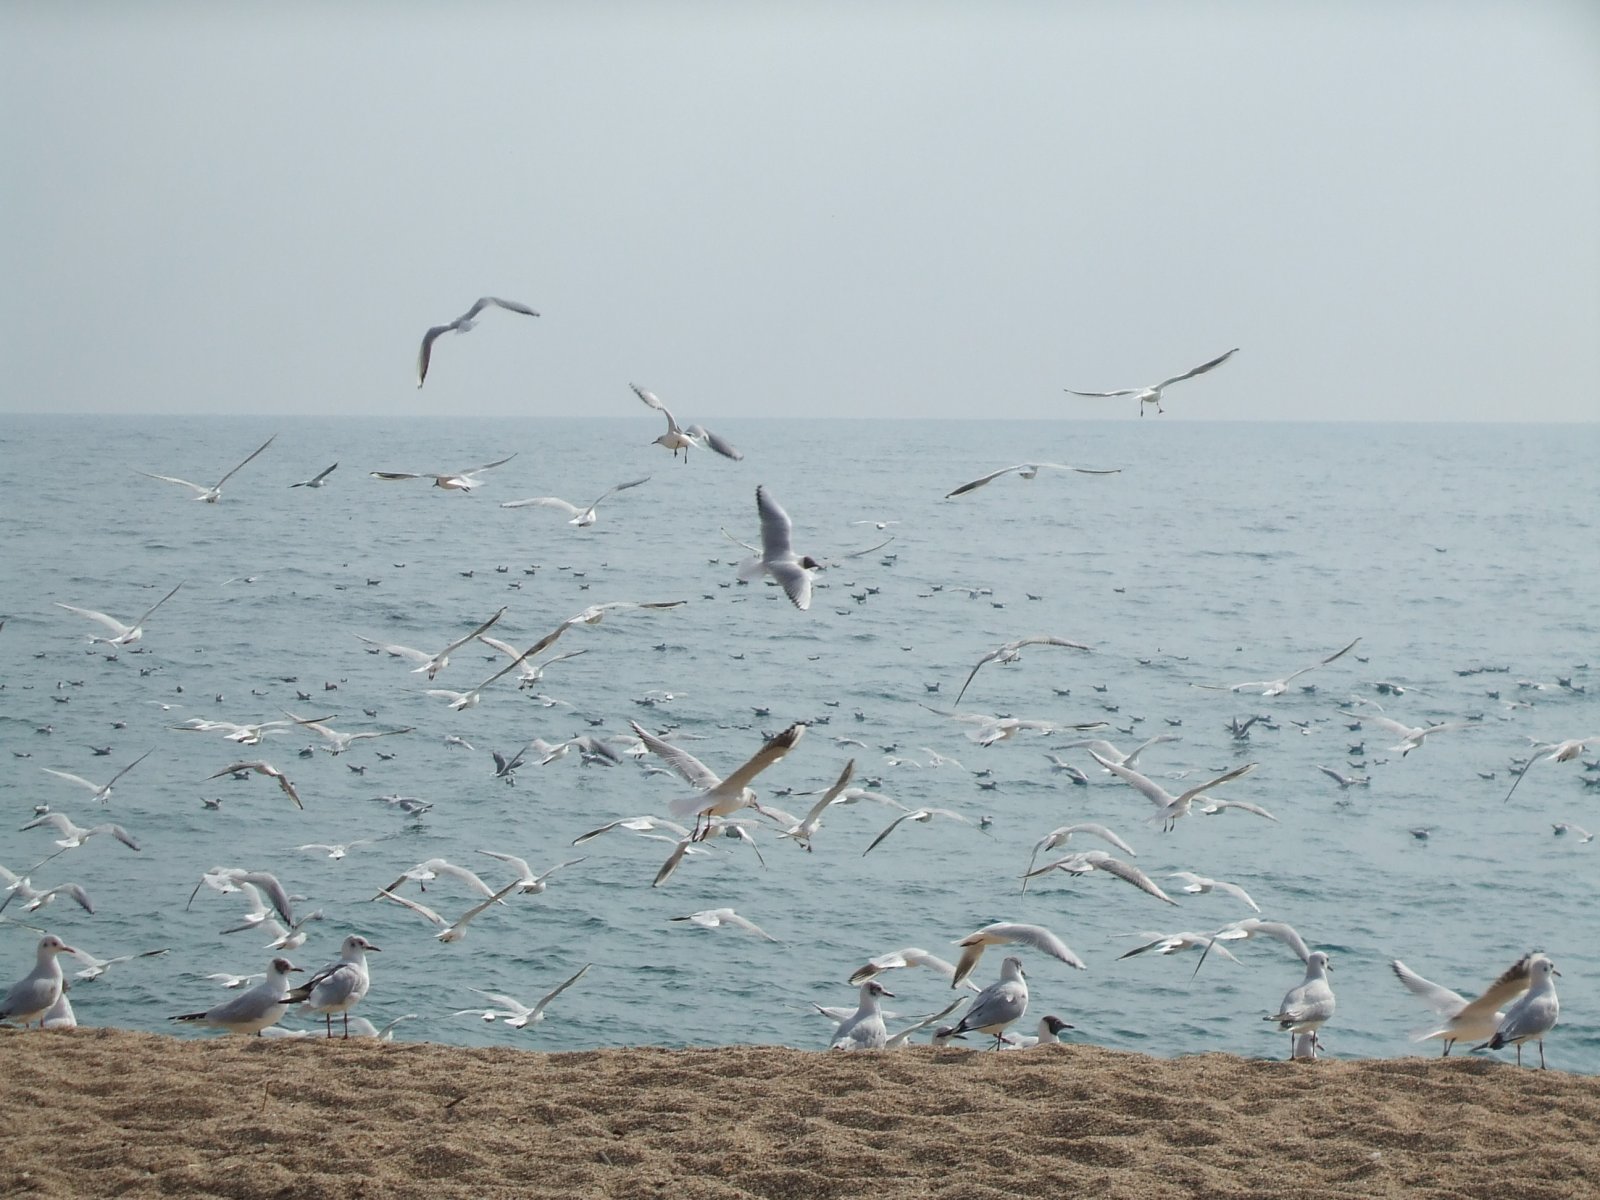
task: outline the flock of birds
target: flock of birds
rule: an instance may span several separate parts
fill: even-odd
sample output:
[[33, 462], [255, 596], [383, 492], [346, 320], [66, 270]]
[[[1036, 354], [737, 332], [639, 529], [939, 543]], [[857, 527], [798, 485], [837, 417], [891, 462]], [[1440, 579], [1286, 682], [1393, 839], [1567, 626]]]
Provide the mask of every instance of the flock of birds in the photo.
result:
[[[662, 731], [631, 721], [627, 734], [580, 735], [556, 744], [535, 737], [510, 756], [494, 751], [495, 777], [510, 785], [533, 761], [545, 767], [571, 754], [601, 767], [635, 761], [682, 780], [683, 790], [659, 812], [613, 820], [574, 839], [577, 847], [619, 830], [671, 846], [650, 885], [660, 888], [715, 839], [733, 839], [760, 856], [764, 836], [813, 853], [824, 818], [846, 805], [879, 806], [894, 814], [861, 853], [872, 854], [901, 829], [935, 820], [974, 823], [958, 809], [899, 804], [874, 778], [859, 786], [853, 757], [803, 814], [789, 813], [753, 791], [755, 780], [795, 751], [815, 721], [790, 723], [724, 777]], [[1021, 948], [1079, 970], [1087, 966], [1057, 933], [1042, 925], [1002, 920], [954, 940], [962, 952], [955, 964], [916, 946], [876, 954], [848, 979], [859, 991], [856, 1007], [813, 1006], [835, 1024], [828, 1045], [840, 1050], [881, 1050], [906, 1044], [924, 1030], [940, 1046], [975, 1033], [1003, 1051], [1051, 1044], [1073, 1026], [1051, 1013], [1024, 1032], [1030, 992], [1021, 953], [1007, 954], [994, 981], [981, 988], [973, 979], [987, 946]], [[191, 906], [202, 889], [242, 897], [250, 907], [234, 930], [269, 935], [272, 954], [261, 976], [216, 975], [234, 993], [217, 1004], [170, 1019], [240, 1034], [287, 1035], [279, 1023], [290, 1011], [322, 1018], [322, 1035], [362, 1036], [393, 1037], [355, 1013], [373, 983], [367, 957], [380, 949], [362, 933], [344, 937], [337, 959], [307, 971], [292, 960], [324, 912], [296, 913], [297, 899], [270, 870], [219, 866], [205, 873], [190, 896]], [[1088, 644], [1042, 633], [1015, 638], [979, 656], [947, 709], [924, 707], [967, 728], [968, 741], [986, 747], [1027, 737], [1050, 738], [1052, 769], [1080, 787], [1103, 774], [1147, 801], [1145, 824], [1170, 834], [1186, 816], [1234, 811], [1269, 822], [1277, 819], [1259, 804], [1215, 794], [1257, 768], [1253, 761], [1219, 771], [1176, 794], [1140, 769], [1140, 755], [1179, 736], [1156, 734], [1126, 752], [1101, 736], [1106, 720], [1066, 723], [960, 711], [958, 707], [986, 666], [1017, 663], [1028, 650], [1090, 652]], [[1536, 1042], [1540, 1050], [1559, 1013], [1551, 958], [1527, 953], [1471, 1001], [1394, 960], [1392, 973], [1435, 1017], [1416, 1037], [1491, 1049]], [[508, 607], [423, 649], [356, 634], [368, 652], [400, 660], [429, 686], [469, 649], [485, 648], [497, 656], [496, 668], [468, 691], [432, 685], [421, 690], [456, 712], [476, 707], [496, 684], [535, 689], [550, 666], [589, 652], [586, 646], [546, 654], [570, 633], [628, 612], [671, 610], [685, 601], [614, 601], [589, 605], [525, 647], [492, 635]], [[1264, 1019], [1290, 1035], [1290, 1057], [1317, 1057], [1320, 1030], [1335, 1014], [1331, 959], [1286, 923], [1252, 915], [1211, 930], [1150, 933], [1121, 957], [1199, 951], [1196, 976], [1209, 955], [1237, 962], [1233, 949], [1255, 937], [1281, 943], [1304, 965], [1304, 975]], [[484, 852], [516, 877], [493, 883], [468, 868], [435, 856], [408, 868], [371, 898], [412, 912], [443, 944], [461, 941], [474, 918], [546, 891], [552, 876], [583, 861], [571, 858], [541, 872], [501, 849]], [[1125, 882], [1158, 904], [1177, 905], [1161, 882], [1139, 867], [1128, 839], [1105, 824], [1076, 821], [1039, 836], [1019, 877], [1019, 893], [1044, 877], [1103, 875]], [[798, 552], [791, 517], [764, 485], [755, 489], [760, 546], [726, 535], [750, 553], [736, 568], [740, 582], [769, 581], [800, 611], [810, 609], [819, 572], [885, 548], [893, 538], [833, 559]], [[49, 1028], [75, 1025], [68, 990], [140, 955], [98, 959], [41, 930], [34, 965], [0, 1000], [0, 1020]], [[103, 835], [138, 853], [141, 841], [114, 821], [84, 826], [42, 804], [22, 831], [49, 830], [56, 851], [21, 873], [0, 868], [7, 908], [34, 915], [62, 896], [93, 913], [89, 892], [78, 882], [36, 888], [31, 879], [45, 865]], [[247, 723], [192, 717], [171, 728], [220, 737], [241, 752], [290, 734], [314, 737], [332, 757], [380, 739], [413, 735], [417, 727], [337, 730], [334, 714], [285, 712]], [[884, 975], [919, 967], [949, 980], [952, 1002], [891, 1032]], [[131, 621], [66, 602], [55, 606], [94, 624], [90, 648], [109, 657], [140, 651], [153, 617], [181, 591], [180, 582]], [[1354, 696], [1339, 711], [1353, 729], [1369, 727], [1396, 739], [1389, 753], [1407, 756], [1433, 737], [1475, 726], [1471, 719], [1415, 726], [1390, 717], [1370, 698]], [[668, 426], [655, 442], [686, 463], [691, 448], [739, 461], [743, 453], [699, 424], [682, 425], [652, 391], [629, 386]], [[530, 1005], [504, 993], [474, 989], [487, 1004], [457, 1011], [520, 1029], [544, 1020], [547, 1007], [590, 972], [587, 964]], [[1360, 637], [1278, 678], [1194, 686], [1264, 699], [1286, 695], [1303, 677], [1355, 653]], [[613, 485], [585, 506], [550, 495], [507, 501], [501, 508], [554, 508], [580, 529], [595, 525], [602, 502], [649, 482], [648, 476]], [[522, 303], [484, 296], [459, 318], [426, 330], [416, 366], [422, 387], [440, 336], [468, 331], [488, 307], [538, 317]], [[383, 482], [427, 479], [444, 491], [470, 493], [515, 453], [466, 470], [369, 472]], [[306, 807], [298, 786], [269, 759], [239, 756], [209, 778], [267, 776], [297, 810]], [[947, 492], [954, 500], [1009, 475], [1033, 480], [1043, 469], [1109, 476], [1120, 470], [1035, 462], [993, 470]], [[1218, 368], [1238, 351], [1230, 351], [1149, 387], [1073, 395], [1133, 398], [1160, 411], [1164, 389]], [[44, 772], [81, 789], [87, 802], [109, 806], [114, 786], [155, 752], [148, 749], [102, 782], [49, 766]], [[1505, 799], [1535, 763], [1571, 762], [1600, 742], [1590, 737], [1532, 744]], [[729, 906], [673, 916], [672, 921], [778, 940]], [[1259, 914], [1259, 906], [1239, 883], [1174, 870], [1183, 894], [1226, 896]], [[402, 890], [447, 881], [472, 893], [472, 905], [448, 917]], [[270, 437], [212, 485], [141, 471], [150, 478], [185, 486], [206, 504], [217, 504], [227, 483], [274, 444]], [[298, 849], [342, 860], [359, 842], [302, 844]], [[1342, 793], [1371, 779], [1323, 766]], [[336, 463], [290, 487], [322, 490], [340, 464]], [[397, 794], [384, 800], [417, 817], [431, 804]], [[1241, 747], [1264, 714], [1234, 725]], [[61, 956], [76, 956], [87, 965], [68, 979]], [[1081, 849], [1074, 838], [1093, 838], [1111, 849]], [[956, 761], [928, 748], [930, 767]], [[1593, 836], [1568, 822], [1554, 832]], [[866, 747], [859, 738], [839, 736], [837, 745]], [[1081, 749], [1081, 766], [1058, 755]]]

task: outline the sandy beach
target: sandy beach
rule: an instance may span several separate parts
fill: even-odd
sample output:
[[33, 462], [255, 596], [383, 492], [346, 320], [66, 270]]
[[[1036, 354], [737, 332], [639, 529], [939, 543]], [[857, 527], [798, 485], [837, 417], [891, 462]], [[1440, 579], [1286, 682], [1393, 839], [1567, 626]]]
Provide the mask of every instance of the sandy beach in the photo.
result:
[[7, 1196], [466, 1197], [962, 1197], [1095, 1193], [1098, 1197], [1477, 1196], [1575, 1197], [1593, 1195], [1600, 1178], [1600, 1079], [1461, 1057], [1285, 1063], [1209, 1055], [1167, 1060], [1064, 1044], [1018, 1054], [924, 1048], [855, 1056], [751, 1045], [705, 1050], [630, 1049], [546, 1054], [520, 1049], [464, 1049], [417, 1043], [186, 1039], [102, 1029], [0, 1035], [0, 1057], [9, 1093], [0, 1148], [0, 1193]]

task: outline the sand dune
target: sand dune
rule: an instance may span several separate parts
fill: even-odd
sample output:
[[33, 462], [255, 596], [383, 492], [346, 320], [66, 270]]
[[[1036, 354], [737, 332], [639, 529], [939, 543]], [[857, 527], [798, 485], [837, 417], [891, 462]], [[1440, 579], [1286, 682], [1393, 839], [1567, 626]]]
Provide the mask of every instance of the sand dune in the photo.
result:
[[117, 1030], [0, 1034], [0, 1059], [8, 1093], [0, 1149], [0, 1193], [7, 1196], [450, 1197], [896, 1198], [929, 1196], [968, 1199], [1089, 1193], [1099, 1197], [1393, 1196], [1422, 1197], [1591, 1197], [1600, 1177], [1600, 1079], [1465, 1058], [1281, 1063], [1212, 1055], [1165, 1060], [1071, 1045], [1009, 1054], [926, 1048], [855, 1056], [769, 1047], [610, 1050], [549, 1054], [517, 1049], [465, 1049], [413, 1043], [182, 1039]]

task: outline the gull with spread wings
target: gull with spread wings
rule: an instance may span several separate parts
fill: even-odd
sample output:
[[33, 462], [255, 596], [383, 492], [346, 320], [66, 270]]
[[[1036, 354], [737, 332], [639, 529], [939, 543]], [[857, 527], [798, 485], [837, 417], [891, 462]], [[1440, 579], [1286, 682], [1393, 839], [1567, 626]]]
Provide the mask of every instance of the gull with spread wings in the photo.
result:
[[456, 490], [469, 494], [481, 481], [476, 477], [517, 457], [514, 453], [502, 459], [458, 472], [432, 473], [422, 473], [379, 471], [368, 472], [372, 477], [390, 481], [430, 478], [434, 481], [433, 486], [446, 490]]
[[466, 313], [447, 323], [431, 327], [426, 331], [421, 343], [417, 365], [417, 388], [422, 388], [429, 368], [433, 344], [439, 336], [447, 332], [466, 333], [475, 327], [477, 316], [487, 308], [492, 306], [523, 315], [538, 317], [539, 313], [523, 303], [486, 295], [477, 300]]
[[563, 499], [551, 496], [536, 497], [500, 503], [502, 508], [517, 508], [534, 506], [558, 509], [567, 513], [569, 517], [569, 524], [579, 527], [593, 526], [597, 520], [597, 505], [619, 492], [639, 486], [649, 481], [650, 476], [641, 478], [616, 485], [604, 492], [586, 507], [580, 507]]
[[1227, 685], [1193, 684], [1198, 688], [1239, 693], [1259, 694], [1265, 696], [1276, 696], [1285, 693], [1292, 681], [1308, 672], [1329, 664], [1346, 654], [1361, 641], [1359, 636], [1341, 649], [1318, 661], [1276, 680], [1251, 681]]
[[266, 449], [275, 438], [275, 434], [241, 462], [225, 474], [214, 484], [207, 486], [198, 484], [179, 478], [149, 473], [142, 471], [136, 472], [147, 477], [188, 487], [196, 493], [193, 499], [215, 504], [220, 497], [222, 486], [236, 473]]
[[699, 424], [681, 427], [672, 414], [654, 393], [630, 383], [630, 387], [647, 406], [663, 414], [667, 422], [667, 432], [655, 438], [653, 442], [671, 450], [676, 458], [679, 451], [683, 451], [683, 461], [687, 463], [687, 451], [690, 446], [711, 450], [729, 459], [738, 460], [743, 458], [743, 453]]
[[1173, 384], [1204, 374], [1225, 362], [1239, 351], [1236, 347], [1181, 374], [1165, 379], [1158, 383], [1147, 387], [1123, 389], [1101, 392], [1081, 391], [1074, 389], [1063, 389], [1070, 394], [1099, 398], [1133, 396], [1139, 399], [1141, 418], [1146, 404], [1155, 404], [1158, 414], [1164, 412], [1160, 404], [1164, 389]]
[[1087, 651], [1089, 647], [1070, 640], [1049, 635], [1034, 635], [1009, 642], [986, 654], [977, 661], [952, 704], [958, 705], [975, 676], [983, 666], [993, 662], [1005, 664], [1019, 661], [1021, 650], [1027, 646], [1038, 645], [1055, 646]]
[[1000, 477], [1014, 472], [1024, 480], [1033, 480], [1041, 469], [1065, 471], [1094, 475], [1106, 475], [1120, 473], [1121, 469], [1094, 469], [1047, 462], [1017, 464], [1002, 468], [961, 485], [946, 494], [944, 498], [949, 499], [982, 487]]
[[130, 624], [126, 624], [104, 613], [57, 602], [56, 606], [99, 623], [112, 631], [114, 635], [110, 638], [90, 635], [90, 644], [104, 644], [112, 646], [126, 646], [143, 639], [143, 623], [183, 586], [182, 581]]
[[508, 610], [504, 605], [498, 611], [472, 631], [453, 641], [437, 653], [431, 653], [402, 645], [382, 643], [356, 634], [359, 640], [386, 653], [392, 657], [400, 657], [421, 664], [413, 669], [413, 673], [425, 673], [428, 680], [432, 681], [449, 662], [449, 655], [462, 646], [483, 634], [500, 620]]

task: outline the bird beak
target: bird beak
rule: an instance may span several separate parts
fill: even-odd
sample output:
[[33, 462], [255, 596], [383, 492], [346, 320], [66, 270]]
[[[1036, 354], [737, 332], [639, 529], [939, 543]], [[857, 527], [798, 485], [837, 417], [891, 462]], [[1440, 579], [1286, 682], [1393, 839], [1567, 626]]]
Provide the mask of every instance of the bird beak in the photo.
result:
[[381, 948], [370, 944], [365, 947], [366, 952], [381, 952]]
[[887, 989], [883, 989], [880, 993], [881, 996], [892, 998], [896, 998], [894, 993], [887, 991]]
[[63, 946], [62, 952], [77, 955], [81, 952], [69, 946]]
[[304, 973], [304, 969], [297, 966], [290, 965], [287, 969], [290, 972], [295, 972]]

